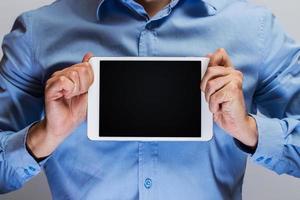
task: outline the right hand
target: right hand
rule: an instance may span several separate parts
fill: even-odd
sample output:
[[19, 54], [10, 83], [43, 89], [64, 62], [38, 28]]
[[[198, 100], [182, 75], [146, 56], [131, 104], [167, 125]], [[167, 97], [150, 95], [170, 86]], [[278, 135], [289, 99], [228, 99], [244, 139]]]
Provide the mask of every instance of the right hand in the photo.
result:
[[80, 125], [86, 118], [87, 112], [87, 93], [89, 88], [93, 82], [94, 77], [92, 68], [88, 62], [92, 55], [90, 52], [84, 56], [82, 63], [77, 64], [60, 71], [55, 72], [47, 82], [45, 89], [45, 118], [40, 122], [34, 125], [30, 130], [27, 139], [27, 145], [36, 158], [46, 157], [51, 154], [64, 139], [70, 135], [74, 129]]

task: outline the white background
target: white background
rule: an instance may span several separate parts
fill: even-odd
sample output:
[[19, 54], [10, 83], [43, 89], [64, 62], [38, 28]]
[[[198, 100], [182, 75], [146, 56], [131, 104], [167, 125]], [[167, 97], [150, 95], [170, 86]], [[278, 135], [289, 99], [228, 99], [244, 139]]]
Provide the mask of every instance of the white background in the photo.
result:
[[[279, 176], [270, 171], [249, 162], [247, 169], [243, 190], [243, 194], [244, 200], [296, 200], [300, 199], [300, 180], [286, 175]], [[265, 5], [271, 9], [279, 19], [282, 24], [290, 35], [298, 41], [300, 41], [300, 27], [299, 23], [300, 15], [299, 9], [300, 7], [300, 2], [296, 0], [283, 1], [277, 0], [252, 0], [253, 2]], [[2, 0], [0, 3], [0, 41], [2, 41], [4, 35], [9, 32], [16, 17], [21, 13], [28, 10], [33, 9], [52, 2], [52, 0]], [[16, 192], [0, 196], [0, 200], [51, 200], [50, 192], [47, 185], [47, 182], [44, 175], [42, 174], [31, 181], [22, 189]], [[0, 57], [2, 56], [2, 52], [0, 50]]]

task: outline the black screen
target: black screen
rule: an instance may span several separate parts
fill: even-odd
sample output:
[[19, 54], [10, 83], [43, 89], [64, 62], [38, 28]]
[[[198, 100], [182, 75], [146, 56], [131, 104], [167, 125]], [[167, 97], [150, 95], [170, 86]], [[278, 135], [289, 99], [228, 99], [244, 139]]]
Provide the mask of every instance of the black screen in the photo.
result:
[[115, 137], [201, 137], [201, 93], [200, 89], [201, 73], [201, 61], [100, 61], [100, 136]]

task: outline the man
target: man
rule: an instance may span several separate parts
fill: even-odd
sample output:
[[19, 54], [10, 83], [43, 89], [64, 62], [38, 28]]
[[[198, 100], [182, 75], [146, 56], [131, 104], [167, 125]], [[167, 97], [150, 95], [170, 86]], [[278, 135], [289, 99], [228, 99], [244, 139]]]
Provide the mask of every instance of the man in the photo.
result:
[[[17, 19], [12, 32], [5, 37], [3, 44], [4, 56], [1, 63], [0, 78], [0, 127], [2, 131], [0, 135], [0, 192], [5, 193], [19, 188], [44, 168], [54, 199], [210, 199], [240, 199], [247, 155], [250, 154], [253, 161], [277, 172], [299, 176], [299, 140], [300, 124], [299, 117], [300, 81], [299, 47], [285, 34], [269, 11], [240, 0], [174, 0], [170, 2], [166, 0], [108, 0], [104, 1], [92, 0], [60, 0], [49, 6], [23, 14]], [[208, 69], [201, 83], [201, 89], [205, 94], [216, 123], [214, 127], [214, 138], [208, 142], [91, 142], [86, 136], [86, 122], [87, 91], [93, 80], [93, 73], [88, 63], [91, 53], [85, 55], [82, 62], [78, 59], [87, 52], [91, 52], [98, 56], [197, 56], [208, 55], [211, 59]], [[257, 107], [265, 116], [257, 116]]]

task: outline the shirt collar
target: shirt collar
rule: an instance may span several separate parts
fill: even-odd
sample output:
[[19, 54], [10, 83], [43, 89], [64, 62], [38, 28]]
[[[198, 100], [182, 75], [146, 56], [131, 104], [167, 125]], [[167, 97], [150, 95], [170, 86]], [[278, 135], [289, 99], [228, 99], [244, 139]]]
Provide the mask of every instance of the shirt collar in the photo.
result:
[[[226, 6], [230, 1], [234, 1], [232, 0], [197, 0], [204, 2], [205, 5], [208, 11], [209, 16], [210, 15], [214, 15], [220, 10]], [[97, 16], [98, 22], [100, 19], [100, 9], [103, 4], [104, 1], [107, 1], [105, 0], [97, 0], [99, 1], [97, 11]], [[175, 5], [181, 0], [172, 0], [170, 4], [171, 7], [177, 6]], [[131, 1], [132, 0], [129, 0], [126, 1]]]

